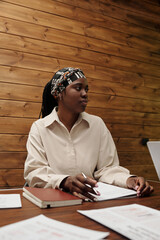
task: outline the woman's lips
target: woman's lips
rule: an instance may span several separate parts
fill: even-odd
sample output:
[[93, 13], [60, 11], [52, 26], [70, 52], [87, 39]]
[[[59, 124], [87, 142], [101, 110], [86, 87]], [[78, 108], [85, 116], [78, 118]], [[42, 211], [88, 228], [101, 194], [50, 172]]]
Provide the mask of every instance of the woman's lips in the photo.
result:
[[80, 101], [81, 103], [81, 105], [86, 106], [88, 102], [88, 100], [84, 100]]

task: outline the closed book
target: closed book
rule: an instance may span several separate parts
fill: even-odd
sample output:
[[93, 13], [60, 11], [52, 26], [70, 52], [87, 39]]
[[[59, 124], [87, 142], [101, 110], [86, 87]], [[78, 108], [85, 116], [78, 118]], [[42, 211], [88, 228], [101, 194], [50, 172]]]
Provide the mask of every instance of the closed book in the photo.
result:
[[28, 187], [24, 187], [23, 190], [23, 196], [30, 201], [41, 208], [58, 207], [64, 206], [77, 205], [82, 203], [82, 199], [79, 198], [71, 194], [58, 189], [46, 188], [38, 188]]

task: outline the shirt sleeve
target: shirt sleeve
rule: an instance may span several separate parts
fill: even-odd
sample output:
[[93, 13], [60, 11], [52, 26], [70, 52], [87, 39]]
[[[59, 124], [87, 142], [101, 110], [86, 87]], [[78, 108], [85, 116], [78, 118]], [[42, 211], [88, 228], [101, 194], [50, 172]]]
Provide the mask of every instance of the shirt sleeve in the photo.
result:
[[28, 154], [25, 162], [24, 171], [24, 177], [29, 186], [33, 187], [54, 188], [59, 188], [60, 184], [63, 179], [67, 177], [67, 175], [65, 175], [55, 174], [49, 165], [48, 162], [46, 154], [40, 134], [36, 125], [34, 122], [31, 128], [27, 142], [27, 150]]
[[94, 176], [96, 180], [110, 184], [116, 185], [122, 187], [127, 187], [126, 183], [127, 179], [131, 176], [129, 170], [123, 167], [119, 166], [119, 160], [115, 144], [109, 131], [103, 121], [101, 119], [100, 130], [101, 139], [100, 146], [99, 157], [96, 171], [94, 172]]

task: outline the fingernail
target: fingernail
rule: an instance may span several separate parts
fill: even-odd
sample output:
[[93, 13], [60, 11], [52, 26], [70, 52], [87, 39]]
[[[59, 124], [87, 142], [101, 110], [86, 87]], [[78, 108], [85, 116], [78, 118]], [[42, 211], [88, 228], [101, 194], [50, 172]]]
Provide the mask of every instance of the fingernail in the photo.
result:
[[100, 196], [100, 192], [95, 189], [94, 188], [94, 192], [99, 196]]
[[86, 198], [84, 200], [85, 202], [89, 202], [90, 200]]
[[138, 198], [139, 197], [141, 196], [140, 191], [137, 192], [137, 193]]
[[137, 190], [139, 186], [137, 186], [139, 185], [135, 186], [135, 190]]
[[98, 199], [96, 198], [94, 198], [93, 201], [98, 201]]
[[88, 198], [85, 198], [84, 201], [88, 202], [92, 202], [94, 201]]

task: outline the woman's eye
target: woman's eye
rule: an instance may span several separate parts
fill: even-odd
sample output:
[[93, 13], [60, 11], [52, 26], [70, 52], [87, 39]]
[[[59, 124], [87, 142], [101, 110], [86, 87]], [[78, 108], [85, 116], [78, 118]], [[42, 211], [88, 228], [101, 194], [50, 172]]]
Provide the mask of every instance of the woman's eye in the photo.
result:
[[89, 90], [88, 86], [85, 90], [87, 93]]
[[76, 87], [76, 90], [79, 91], [81, 90], [81, 87]]
[[[77, 86], [74, 88], [78, 91], [81, 91], [83, 88], [81, 86]], [[88, 92], [89, 89], [87, 88], [89, 87], [85, 88], [85, 92]]]

